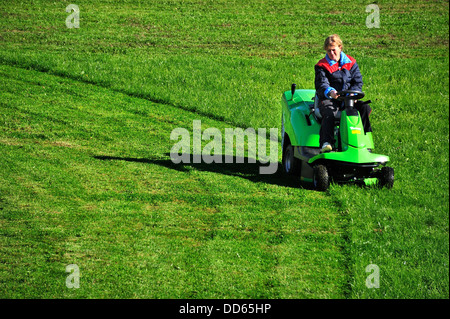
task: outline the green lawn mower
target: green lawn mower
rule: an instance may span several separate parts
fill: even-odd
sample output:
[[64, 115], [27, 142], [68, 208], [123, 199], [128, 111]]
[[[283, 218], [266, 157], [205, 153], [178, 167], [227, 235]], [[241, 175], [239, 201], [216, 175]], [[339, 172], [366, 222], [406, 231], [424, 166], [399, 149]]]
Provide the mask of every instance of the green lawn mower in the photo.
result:
[[373, 153], [374, 146], [371, 132], [365, 133], [359, 112], [354, 107], [355, 101], [364, 97], [364, 93], [359, 91], [342, 91], [338, 93], [343, 104], [340, 114], [335, 120], [335, 138], [336, 142], [331, 152], [320, 153], [319, 137], [321, 117], [317, 104], [316, 90], [297, 90], [294, 83], [289, 91], [284, 92], [282, 98], [282, 164], [284, 172], [288, 175], [297, 178], [303, 183], [312, 183], [315, 190], [326, 191], [332, 181], [338, 183], [357, 183], [369, 186], [374, 185], [391, 188], [394, 182], [394, 169], [385, 165], [390, 161], [388, 156]]

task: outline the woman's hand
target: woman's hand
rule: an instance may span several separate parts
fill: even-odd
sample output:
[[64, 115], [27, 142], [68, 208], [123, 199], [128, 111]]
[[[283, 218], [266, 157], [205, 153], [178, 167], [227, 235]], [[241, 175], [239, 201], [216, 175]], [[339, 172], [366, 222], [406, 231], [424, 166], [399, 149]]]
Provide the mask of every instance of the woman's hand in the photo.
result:
[[336, 99], [340, 96], [336, 93], [338, 92], [334, 90], [332, 91], [328, 94], [332, 97], [330, 98]]

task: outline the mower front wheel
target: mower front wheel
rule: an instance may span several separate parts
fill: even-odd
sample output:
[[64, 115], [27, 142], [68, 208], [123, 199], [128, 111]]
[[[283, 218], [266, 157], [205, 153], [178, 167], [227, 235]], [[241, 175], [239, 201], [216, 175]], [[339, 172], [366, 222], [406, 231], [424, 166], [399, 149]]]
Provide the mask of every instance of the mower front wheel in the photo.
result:
[[381, 187], [392, 188], [394, 183], [394, 169], [390, 167], [384, 166], [386, 167], [382, 167], [379, 173], [379, 184]]
[[315, 165], [313, 169], [313, 184], [315, 189], [319, 191], [325, 191], [329, 188], [330, 180], [327, 168], [323, 165]]

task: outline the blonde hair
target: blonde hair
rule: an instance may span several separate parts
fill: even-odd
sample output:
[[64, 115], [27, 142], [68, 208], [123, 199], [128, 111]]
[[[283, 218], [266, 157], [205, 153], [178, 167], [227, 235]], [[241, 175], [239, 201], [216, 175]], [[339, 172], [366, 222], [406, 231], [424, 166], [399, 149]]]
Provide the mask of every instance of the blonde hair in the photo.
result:
[[329, 46], [336, 45], [342, 48], [343, 48], [343, 44], [341, 39], [338, 34], [334, 34], [329, 36], [325, 39], [324, 46], [324, 50], [327, 50]]

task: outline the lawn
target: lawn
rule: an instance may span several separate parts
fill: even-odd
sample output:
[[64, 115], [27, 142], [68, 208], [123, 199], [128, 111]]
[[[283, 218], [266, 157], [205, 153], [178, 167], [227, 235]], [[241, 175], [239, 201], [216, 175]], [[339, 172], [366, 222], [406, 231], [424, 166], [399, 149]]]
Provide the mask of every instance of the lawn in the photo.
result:
[[[381, 28], [366, 27], [366, 2], [330, 1], [328, 6], [304, 1], [76, 1], [80, 9], [80, 28], [66, 28], [68, 2], [28, 1], [18, 4], [0, 0], [0, 152], [0, 298], [243, 298], [289, 299], [294, 298], [449, 298], [448, 183], [449, 124], [448, 1], [378, 1]], [[375, 150], [390, 157], [396, 180], [393, 189], [363, 188], [351, 185], [332, 185], [327, 193], [316, 192], [284, 177], [279, 169], [274, 175], [259, 175], [260, 162], [250, 163], [246, 152], [244, 164], [172, 163], [169, 153], [176, 141], [170, 139], [171, 132], [178, 127], [192, 132], [193, 121], [201, 120], [202, 129], [217, 128], [223, 135], [227, 128], [280, 128], [280, 94], [296, 82], [298, 88], [311, 89], [314, 85], [314, 64], [323, 57], [322, 40], [331, 33], [339, 33], [344, 41], [344, 51], [357, 59], [364, 77], [364, 92], [372, 101]], [[79, 289], [66, 288], [67, 266], [76, 263], [81, 273]], [[376, 264], [380, 271], [380, 288], [368, 288], [366, 266]]]

